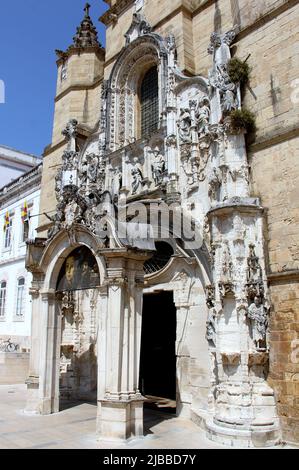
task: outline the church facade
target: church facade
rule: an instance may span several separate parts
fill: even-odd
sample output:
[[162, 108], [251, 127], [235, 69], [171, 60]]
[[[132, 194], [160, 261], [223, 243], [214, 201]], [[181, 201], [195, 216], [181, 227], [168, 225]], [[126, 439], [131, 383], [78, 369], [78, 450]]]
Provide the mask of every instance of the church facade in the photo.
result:
[[[174, 1], [108, 1], [109, 9], [101, 18], [107, 27], [105, 50], [101, 47], [86, 4], [84, 18], [68, 51], [57, 51], [58, 79], [52, 144], [44, 152], [41, 206], [38, 237], [27, 246], [27, 269], [32, 272], [32, 337], [27, 412], [46, 414], [58, 412], [63, 400], [97, 400], [97, 439], [122, 441], [143, 435], [143, 408], [148, 403], [166, 403], [176, 414], [190, 418], [205, 429], [209, 438], [222, 444], [249, 447], [273, 446], [284, 440], [295, 443], [298, 438], [298, 238], [298, 201], [294, 200], [298, 138], [292, 105], [296, 98], [296, 81], [291, 84], [288, 110], [274, 70], [287, 67], [284, 55], [268, 56], [270, 48], [276, 47], [272, 32], [281, 21], [290, 53], [295, 55], [295, 18], [299, 13], [297, 2], [268, 2], [254, 10], [244, 1], [194, 2], [180, 0]], [[263, 62], [267, 58], [273, 61], [272, 76]], [[288, 113], [287, 125], [280, 122], [283, 111]], [[291, 67], [287, 79], [296, 78]], [[288, 192], [288, 207], [283, 191]]]

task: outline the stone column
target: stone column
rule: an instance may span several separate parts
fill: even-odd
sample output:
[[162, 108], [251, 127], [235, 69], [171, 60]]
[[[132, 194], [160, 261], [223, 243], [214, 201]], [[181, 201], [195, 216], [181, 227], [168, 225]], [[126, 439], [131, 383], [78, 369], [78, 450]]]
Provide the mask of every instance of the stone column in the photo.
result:
[[30, 289], [30, 293], [32, 300], [32, 307], [31, 330], [31, 338], [30, 359], [28, 380], [26, 380], [27, 390], [27, 401], [25, 411], [25, 413], [39, 413], [39, 381], [40, 359], [40, 315], [41, 303], [40, 290], [38, 284], [33, 279], [32, 288]]
[[[143, 404], [144, 400], [138, 389], [139, 375], [139, 364], [141, 337], [142, 300], [143, 276], [143, 263], [149, 257], [148, 253], [123, 249], [116, 249], [112, 250], [103, 250], [102, 255], [106, 257], [107, 267], [107, 276], [106, 283], [108, 292], [107, 305], [106, 350], [105, 354], [105, 381], [106, 385], [104, 397], [99, 396], [99, 405], [97, 428], [99, 440], [117, 440], [124, 441], [130, 438], [143, 435]], [[99, 373], [99, 377], [103, 378], [103, 371]]]
[[40, 373], [39, 396], [39, 410], [41, 414], [51, 414], [59, 411], [59, 375], [60, 357], [61, 335], [61, 316], [58, 310], [58, 304], [54, 290], [49, 292], [41, 292], [42, 302], [40, 328]]
[[213, 274], [214, 284], [211, 290], [214, 294], [209, 297], [208, 305], [215, 319], [210, 326], [215, 328], [215, 341], [211, 348], [215, 361], [214, 411], [212, 420], [207, 423], [208, 437], [225, 445], [233, 445], [241, 447], [259, 447], [275, 445], [279, 440], [279, 430], [273, 390], [267, 385], [268, 351], [267, 345], [261, 346], [254, 343], [250, 315], [254, 298], [259, 295], [263, 304], [259, 307], [266, 321], [267, 311], [267, 288], [263, 247], [263, 229], [262, 225], [263, 210], [254, 199], [239, 198], [234, 201], [230, 201], [210, 211], [209, 216], [212, 228], [212, 242], [217, 241]]

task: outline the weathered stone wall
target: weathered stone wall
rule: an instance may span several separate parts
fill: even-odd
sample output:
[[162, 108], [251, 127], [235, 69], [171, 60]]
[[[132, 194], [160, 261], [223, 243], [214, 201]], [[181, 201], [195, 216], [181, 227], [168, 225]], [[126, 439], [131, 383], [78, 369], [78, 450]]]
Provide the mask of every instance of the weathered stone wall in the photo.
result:
[[274, 282], [271, 288], [271, 296], [274, 307], [271, 318], [270, 329], [271, 333], [270, 366], [270, 382], [276, 393], [277, 407], [281, 422], [284, 440], [298, 444], [299, 440], [299, 284], [298, 279], [292, 282], [290, 280]]
[[30, 353], [0, 353], [0, 385], [5, 385], [24, 384], [28, 376], [29, 366], [29, 361]]

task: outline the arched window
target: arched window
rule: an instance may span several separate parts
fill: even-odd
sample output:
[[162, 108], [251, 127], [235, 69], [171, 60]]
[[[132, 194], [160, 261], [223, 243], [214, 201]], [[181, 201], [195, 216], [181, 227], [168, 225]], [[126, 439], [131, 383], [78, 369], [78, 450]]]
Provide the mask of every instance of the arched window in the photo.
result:
[[0, 318], [4, 318], [5, 317], [6, 299], [6, 291], [7, 285], [6, 281], [2, 281], [0, 285]]
[[24, 302], [25, 282], [25, 278], [22, 277], [18, 279], [17, 290], [17, 295], [16, 312], [16, 316], [18, 317], [22, 317], [24, 313], [23, 311], [24, 309]]
[[147, 71], [141, 83], [140, 96], [141, 122], [141, 137], [145, 137], [156, 131], [158, 129], [159, 119], [159, 101], [158, 78], [158, 71], [156, 65]]

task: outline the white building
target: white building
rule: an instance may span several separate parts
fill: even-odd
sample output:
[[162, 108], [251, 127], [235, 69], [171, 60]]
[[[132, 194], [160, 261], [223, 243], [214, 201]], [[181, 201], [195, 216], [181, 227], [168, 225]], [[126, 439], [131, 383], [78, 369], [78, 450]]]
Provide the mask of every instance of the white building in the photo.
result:
[[41, 162], [41, 158], [30, 154], [26, 153], [4, 146], [0, 145], [0, 188], [1, 188], [14, 180], [23, 174], [29, 171]]
[[31, 299], [29, 295], [29, 288], [31, 284], [31, 274], [25, 270], [26, 240], [34, 238], [38, 218], [33, 216], [38, 215], [39, 209], [41, 174], [42, 165], [41, 164], [0, 189], [0, 305], [0, 339], [5, 340], [10, 338], [14, 343], [18, 344], [21, 350], [30, 348], [31, 320]]

